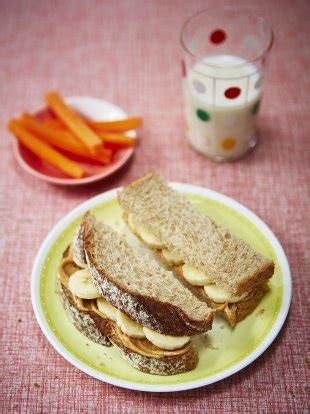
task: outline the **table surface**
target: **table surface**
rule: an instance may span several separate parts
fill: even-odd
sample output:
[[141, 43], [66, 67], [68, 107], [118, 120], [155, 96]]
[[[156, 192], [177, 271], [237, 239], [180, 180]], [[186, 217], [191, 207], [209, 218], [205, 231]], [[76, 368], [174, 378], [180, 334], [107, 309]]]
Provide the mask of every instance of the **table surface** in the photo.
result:
[[[1, 4], [0, 29], [0, 73], [2, 104], [0, 154], [1, 206], [1, 286], [3, 298], [1, 325], [3, 370], [0, 402], [3, 412], [74, 412], [192, 412], [304, 412], [308, 409], [306, 397], [310, 355], [306, 343], [307, 314], [309, 310], [309, 253], [309, 155], [310, 151], [309, 84], [309, 18], [310, 9], [308, 1], [233, 1], [234, 7], [251, 9], [266, 16], [274, 28], [276, 39], [260, 119], [261, 140], [253, 153], [236, 163], [216, 164], [194, 153], [184, 139], [178, 37], [181, 24], [187, 16], [205, 7], [205, 1], [80, 1], [52, 2], [3, 0]], [[35, 253], [54, 224], [76, 205], [97, 194], [127, 183], [150, 170], [158, 170], [169, 180], [201, 185], [229, 195], [254, 211], [270, 226], [282, 244], [289, 258], [293, 279], [293, 301], [287, 323], [273, 345], [256, 361], [241, 372], [216, 384], [187, 392], [164, 394], [136, 392], [115, 387], [89, 377], [65, 361], [46, 340], [35, 319], [31, 305], [29, 289], [30, 275]], [[49, 185], [33, 178], [19, 168], [12, 155], [11, 138], [5, 129], [7, 120], [26, 109], [30, 110], [42, 107], [44, 91], [58, 89], [65, 95], [88, 95], [106, 99], [121, 106], [131, 114], [143, 114], [144, 125], [140, 132], [141, 142], [131, 163], [108, 180], [83, 188], [63, 188]], [[208, 5], [219, 3], [208, 0]]]

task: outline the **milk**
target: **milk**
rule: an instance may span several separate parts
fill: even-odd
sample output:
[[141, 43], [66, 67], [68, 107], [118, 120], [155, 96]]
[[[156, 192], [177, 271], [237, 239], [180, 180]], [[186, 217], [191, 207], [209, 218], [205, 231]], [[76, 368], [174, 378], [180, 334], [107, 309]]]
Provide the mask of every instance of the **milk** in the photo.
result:
[[256, 144], [256, 120], [261, 92], [262, 77], [259, 70], [253, 63], [249, 63], [240, 57], [231, 55], [216, 55], [207, 57], [190, 68], [184, 80], [185, 111], [186, 121], [186, 135], [193, 147], [198, 151], [218, 161], [237, 159]]

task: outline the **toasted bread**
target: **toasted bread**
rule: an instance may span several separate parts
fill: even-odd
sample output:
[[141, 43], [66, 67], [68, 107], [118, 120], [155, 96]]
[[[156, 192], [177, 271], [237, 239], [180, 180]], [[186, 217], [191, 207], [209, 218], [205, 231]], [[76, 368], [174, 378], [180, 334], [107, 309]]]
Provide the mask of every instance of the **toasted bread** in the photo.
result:
[[204, 302], [199, 300], [174, 277], [173, 273], [162, 268], [155, 261], [150, 259], [128, 245], [126, 241], [113, 230], [102, 222], [98, 222], [91, 214], [84, 214], [78, 233], [77, 239], [84, 242], [75, 244], [76, 248], [83, 248], [88, 267], [94, 283], [101, 295], [110, 303], [134, 321], [159, 333], [175, 336], [191, 336], [211, 329], [214, 313]]
[[214, 283], [232, 295], [238, 295], [251, 290], [267, 281], [274, 273], [274, 262], [256, 252], [242, 240], [235, 237], [226, 229], [216, 223], [205, 214], [201, 212], [177, 191], [173, 190], [163, 178], [156, 173], [151, 173], [139, 179], [125, 187], [117, 194], [120, 205], [126, 214], [132, 214], [138, 222], [150, 231], [161, 241], [165, 248], [175, 253], [183, 259], [184, 263], [190, 264], [207, 273]]
[[73, 320], [76, 327], [86, 336], [91, 340], [105, 346], [115, 345], [125, 359], [133, 366], [141, 371], [152, 374], [163, 375], [171, 375], [189, 371], [196, 367], [198, 360], [198, 353], [191, 341], [182, 348], [175, 351], [162, 350], [151, 343], [146, 339], [135, 339], [123, 334], [116, 324], [106, 316], [100, 312], [96, 306], [96, 302], [92, 300], [82, 300], [73, 296], [68, 289], [68, 280], [72, 273], [80, 269], [74, 262], [72, 256], [72, 248], [68, 248], [64, 253], [58, 271], [58, 275], [61, 283], [62, 295], [65, 308]]

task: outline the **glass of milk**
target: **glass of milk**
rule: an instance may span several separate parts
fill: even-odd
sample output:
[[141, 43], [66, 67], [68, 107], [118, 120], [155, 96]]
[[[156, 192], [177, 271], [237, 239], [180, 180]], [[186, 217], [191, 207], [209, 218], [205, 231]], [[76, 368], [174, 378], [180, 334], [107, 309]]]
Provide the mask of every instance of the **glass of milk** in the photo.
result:
[[227, 8], [211, 8], [198, 13], [189, 18], [183, 25], [181, 33], [183, 87], [185, 103], [185, 129], [187, 138], [194, 149], [217, 162], [236, 160], [245, 154], [256, 145], [258, 139], [257, 124], [257, 115], [259, 110], [269, 54], [273, 43], [273, 30], [265, 19], [250, 12], [242, 12]]

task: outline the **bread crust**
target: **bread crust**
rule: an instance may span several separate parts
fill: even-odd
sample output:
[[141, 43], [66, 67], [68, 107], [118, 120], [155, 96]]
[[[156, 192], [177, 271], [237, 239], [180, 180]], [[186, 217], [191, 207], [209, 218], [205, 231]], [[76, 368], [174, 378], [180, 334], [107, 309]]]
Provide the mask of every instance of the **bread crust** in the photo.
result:
[[[83, 242], [84, 237], [84, 233], [85, 229], [84, 224], [85, 222], [86, 221], [82, 220], [74, 236], [73, 243], [73, 259], [75, 263], [81, 267], [85, 266], [87, 264], [84, 249], [84, 240]], [[88, 215], [88, 213], [85, 214]]]
[[70, 294], [66, 288], [61, 284], [62, 294], [62, 298], [64, 307], [73, 321], [76, 328], [92, 341], [101, 345], [106, 346], [111, 346], [111, 342], [107, 336], [107, 327], [105, 324], [106, 320], [97, 316], [95, 312], [91, 311], [82, 311], [78, 309], [74, 303], [70, 299]]
[[[270, 260], [255, 252], [243, 241], [235, 237], [226, 229], [216, 223], [207, 216], [200, 213], [183, 197], [175, 191], [156, 173], [149, 173], [126, 186], [118, 194], [118, 201], [126, 214], [136, 213], [141, 223], [151, 230], [160, 239], [164, 238], [166, 242], [166, 248], [179, 249], [186, 262], [195, 265], [205, 271], [209, 270], [212, 279], [228, 293], [235, 295], [240, 295], [266, 282], [274, 274], [274, 263]], [[186, 227], [184, 223], [190, 223], [199, 232], [201, 228], [205, 228], [209, 238], [216, 236], [217, 244], [207, 238], [199, 244], [200, 248], [195, 250], [187, 244], [185, 236], [191, 232], [191, 225]], [[219, 259], [223, 256], [223, 252], [227, 253], [231, 259], [224, 262]], [[178, 214], [178, 221], [171, 218], [179, 211], [184, 211], [184, 214]], [[239, 259], [238, 266], [243, 265], [240, 269], [234, 265], [236, 257]], [[177, 232], [183, 222], [186, 230]], [[239, 281], [236, 277], [239, 271]], [[241, 250], [237, 256], [235, 252]], [[195, 261], [199, 261], [201, 268]], [[244, 259], [242, 253], [246, 254]], [[160, 200], [157, 204], [155, 200]], [[195, 245], [191, 242], [190, 246]], [[213, 251], [212, 255], [209, 251]]]
[[251, 290], [257, 287], [259, 287], [265, 283], [273, 276], [274, 272], [274, 264], [273, 262], [269, 264], [268, 264], [259, 272], [253, 275], [251, 279], [247, 280], [244, 281], [240, 283], [238, 289], [236, 289], [236, 295], [239, 295], [243, 293]]
[[93, 236], [93, 229], [85, 224], [89, 215], [85, 214], [81, 224], [81, 234], [83, 234], [83, 247], [88, 267], [94, 283], [102, 296], [114, 306], [123, 312], [132, 319], [144, 326], [163, 334], [178, 336], [191, 336], [211, 329], [214, 315], [211, 309], [207, 319], [200, 320], [193, 320], [181, 309], [169, 303], [164, 302], [145, 295], [140, 295], [134, 292], [124, 291], [120, 285], [110, 279], [108, 274], [98, 270], [98, 265], [91, 249], [91, 243]]
[[[78, 309], [69, 290], [64, 285], [60, 283], [62, 292], [62, 296], [64, 307], [68, 313], [77, 329], [81, 331], [86, 337], [95, 342], [102, 345], [107, 346], [115, 345], [121, 354], [123, 358], [127, 360], [132, 366], [141, 371], [152, 374], [159, 375], [172, 375], [185, 372], [192, 370], [197, 366], [198, 360], [198, 354], [194, 345], [190, 344], [187, 351], [184, 354], [158, 357], [152, 357], [141, 354], [132, 350], [122, 339], [114, 322], [100, 316], [95, 312], [90, 310], [86, 311]], [[68, 253], [68, 249], [63, 253], [63, 258], [67, 257]]]

